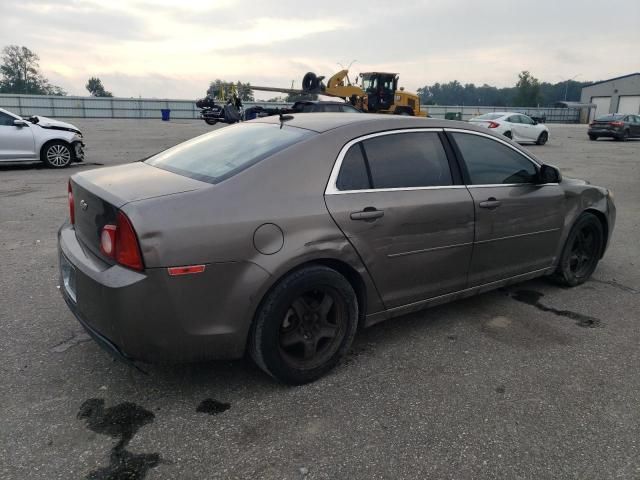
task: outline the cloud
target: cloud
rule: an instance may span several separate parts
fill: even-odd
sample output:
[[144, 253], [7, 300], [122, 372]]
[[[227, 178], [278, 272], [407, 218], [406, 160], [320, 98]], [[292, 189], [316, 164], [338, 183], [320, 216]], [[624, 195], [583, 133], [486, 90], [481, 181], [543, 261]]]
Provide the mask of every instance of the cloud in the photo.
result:
[[[554, 82], [580, 74], [579, 80], [604, 78], [639, 70], [638, 60], [631, 47], [640, 41], [637, 20], [640, 16], [640, 1], [618, 0], [619, 10], [601, 8], [598, 0], [537, 1], [535, 9], [524, 10], [521, 4], [508, 0], [422, 0], [391, 3], [387, 0], [354, 0], [330, 7], [308, 0], [192, 0], [180, 2], [173, 0], [0, 0], [0, 46], [19, 43], [39, 53], [44, 74], [73, 94], [85, 94], [84, 85], [91, 75], [101, 76], [107, 89], [118, 95], [195, 98], [202, 95], [211, 79], [243, 80], [267, 86], [290, 87], [292, 79], [297, 85], [308, 70], [327, 76], [355, 59], [352, 74], [368, 70], [399, 71], [402, 85], [412, 91], [424, 85], [456, 79], [464, 83], [514, 85], [519, 70], [527, 69], [540, 79]], [[616, 32], [626, 32], [623, 47], [604, 25], [615, 25]]]

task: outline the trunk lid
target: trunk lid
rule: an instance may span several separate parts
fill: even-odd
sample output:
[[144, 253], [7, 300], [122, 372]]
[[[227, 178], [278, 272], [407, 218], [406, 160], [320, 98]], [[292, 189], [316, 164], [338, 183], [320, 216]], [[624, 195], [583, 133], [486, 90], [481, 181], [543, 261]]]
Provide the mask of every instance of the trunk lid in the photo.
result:
[[71, 181], [74, 199], [75, 229], [77, 238], [96, 255], [112, 265], [114, 261], [100, 252], [100, 238], [104, 225], [115, 224], [118, 210], [128, 203], [163, 196], [182, 193], [203, 188], [212, 188], [212, 185], [147, 165], [141, 162], [83, 172], [71, 177]]

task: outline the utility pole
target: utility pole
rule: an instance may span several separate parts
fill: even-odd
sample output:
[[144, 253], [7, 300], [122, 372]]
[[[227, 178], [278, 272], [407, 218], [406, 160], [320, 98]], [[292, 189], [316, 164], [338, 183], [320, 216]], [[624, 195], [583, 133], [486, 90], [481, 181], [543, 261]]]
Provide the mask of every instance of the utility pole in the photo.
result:
[[567, 101], [568, 89], [569, 82], [574, 79], [581, 75], [582, 74], [578, 74], [573, 77], [566, 80], [565, 86], [564, 101]]

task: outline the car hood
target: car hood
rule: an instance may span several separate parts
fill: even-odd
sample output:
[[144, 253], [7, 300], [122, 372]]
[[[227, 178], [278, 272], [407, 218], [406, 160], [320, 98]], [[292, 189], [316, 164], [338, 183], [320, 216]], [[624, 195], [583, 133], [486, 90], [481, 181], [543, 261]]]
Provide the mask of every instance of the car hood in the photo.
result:
[[183, 176], [139, 162], [128, 164], [91, 170], [79, 173], [73, 176], [72, 180], [85, 190], [102, 199], [115, 207], [119, 208], [128, 203], [151, 198], [175, 194], [212, 187], [211, 184]]
[[42, 128], [51, 129], [55, 129], [74, 132], [77, 133], [81, 133], [79, 129], [75, 125], [57, 120], [42, 116], [34, 116], [29, 118], [31, 121]]

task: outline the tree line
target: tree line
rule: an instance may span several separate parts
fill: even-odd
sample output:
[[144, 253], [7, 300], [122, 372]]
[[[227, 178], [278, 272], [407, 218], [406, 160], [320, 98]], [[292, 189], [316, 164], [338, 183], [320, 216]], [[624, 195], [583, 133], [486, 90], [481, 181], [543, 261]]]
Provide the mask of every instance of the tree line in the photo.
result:
[[[522, 71], [515, 86], [500, 88], [486, 84], [478, 86], [472, 83], [463, 84], [456, 80], [445, 83], [437, 83], [418, 88], [417, 92], [423, 104], [430, 105], [501, 106], [518, 106], [522, 107], [551, 106], [562, 100], [579, 101], [582, 87], [591, 83], [572, 80], [557, 83], [541, 82], [528, 71]], [[41, 74], [38, 55], [25, 46], [10, 45], [3, 48], [0, 69], [0, 93], [52, 95], [64, 95], [68, 94], [60, 87], [52, 84]], [[237, 95], [244, 101], [256, 101], [250, 83], [234, 82], [217, 79], [210, 83], [206, 94], [214, 98], [225, 99], [234, 88]], [[99, 77], [90, 77], [85, 87], [92, 97], [113, 97], [112, 93], [106, 90]], [[293, 102], [304, 99], [316, 99], [317, 96], [289, 94], [267, 100]]]

